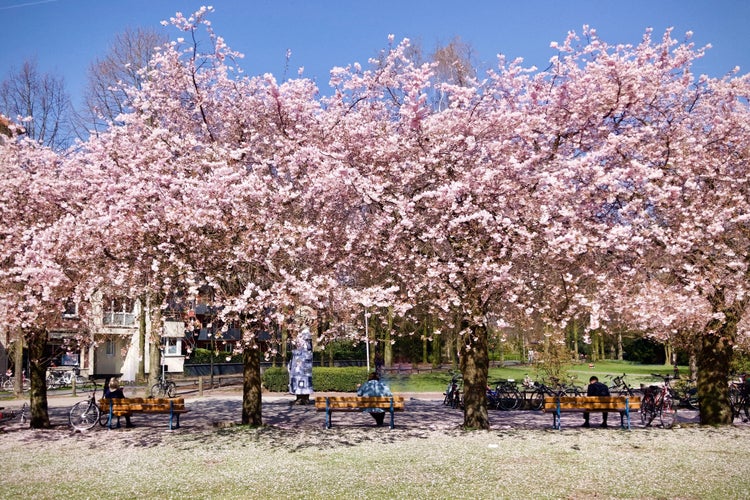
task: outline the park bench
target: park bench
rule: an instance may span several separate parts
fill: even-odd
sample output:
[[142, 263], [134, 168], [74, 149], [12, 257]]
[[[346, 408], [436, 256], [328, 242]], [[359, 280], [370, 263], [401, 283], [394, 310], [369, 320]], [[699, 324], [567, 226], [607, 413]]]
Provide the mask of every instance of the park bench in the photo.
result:
[[554, 396], [550, 397], [545, 397], [543, 411], [549, 413], [553, 413], [553, 428], [557, 429], [561, 429], [560, 418], [562, 412], [619, 412], [621, 419], [621, 428], [625, 428], [630, 429], [630, 414], [631, 410], [639, 410], [641, 405], [641, 399], [637, 396]]
[[390, 428], [394, 429], [394, 413], [398, 411], [404, 411], [404, 396], [342, 396], [320, 397], [315, 397], [315, 406], [317, 411], [326, 411], [325, 424], [326, 429], [330, 429], [332, 425], [332, 419], [331, 417], [333, 412], [361, 412], [366, 409], [372, 409], [379, 408], [390, 414]]
[[186, 413], [191, 410], [185, 408], [184, 398], [127, 398], [123, 399], [117, 398], [102, 398], [99, 403], [101, 410], [109, 415], [108, 426], [112, 429], [112, 417], [132, 416], [133, 413], [147, 414], [169, 414], [169, 430], [181, 427], [179, 420], [181, 414]]

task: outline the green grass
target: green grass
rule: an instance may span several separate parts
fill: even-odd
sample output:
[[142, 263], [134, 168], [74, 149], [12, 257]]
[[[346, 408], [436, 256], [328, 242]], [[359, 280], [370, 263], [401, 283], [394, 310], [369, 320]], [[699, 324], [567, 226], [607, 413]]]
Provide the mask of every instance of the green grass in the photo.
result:
[[[585, 386], [592, 375], [596, 375], [600, 380], [606, 383], [609, 381], [608, 376], [618, 376], [625, 373], [627, 382], [633, 387], [637, 387], [641, 384], [650, 384], [658, 380], [651, 376], [652, 373], [667, 374], [673, 374], [673, 367], [662, 365], [645, 365], [613, 360], [595, 362], [593, 367], [589, 367], [588, 363], [571, 364], [567, 369], [567, 375], [575, 376], [575, 380], [578, 385]], [[387, 382], [393, 391], [400, 392], [443, 392], [451, 378], [451, 371], [435, 371], [408, 375], [387, 374]], [[521, 382], [527, 374], [533, 381], [541, 379], [534, 366], [520, 364], [496, 368], [490, 368], [488, 378], [490, 383], [499, 379], [514, 379]], [[680, 373], [687, 374], [687, 367], [680, 367]]]

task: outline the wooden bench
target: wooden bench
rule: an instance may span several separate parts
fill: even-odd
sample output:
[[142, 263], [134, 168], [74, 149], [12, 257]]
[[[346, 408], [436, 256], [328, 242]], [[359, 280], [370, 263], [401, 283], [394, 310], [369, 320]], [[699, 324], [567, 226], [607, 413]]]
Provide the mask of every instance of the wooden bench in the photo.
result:
[[625, 428], [630, 429], [630, 414], [631, 410], [639, 410], [641, 406], [641, 398], [637, 396], [568, 396], [556, 397], [545, 397], [543, 411], [553, 414], [553, 428], [557, 429], [561, 429], [560, 418], [562, 412], [619, 412], [621, 419], [621, 428]]
[[169, 414], [169, 430], [181, 427], [179, 420], [181, 414], [191, 411], [185, 408], [184, 398], [132, 398], [118, 399], [102, 398], [99, 402], [100, 408], [103, 412], [108, 413], [108, 427], [112, 428], [112, 417], [130, 416], [134, 413], [153, 414]]
[[390, 414], [390, 428], [394, 429], [394, 413], [398, 411], [404, 411], [405, 405], [403, 396], [342, 396], [320, 397], [315, 397], [315, 406], [317, 411], [326, 411], [325, 428], [330, 429], [332, 425], [332, 421], [331, 417], [333, 412], [361, 412], [367, 409], [381, 409]]

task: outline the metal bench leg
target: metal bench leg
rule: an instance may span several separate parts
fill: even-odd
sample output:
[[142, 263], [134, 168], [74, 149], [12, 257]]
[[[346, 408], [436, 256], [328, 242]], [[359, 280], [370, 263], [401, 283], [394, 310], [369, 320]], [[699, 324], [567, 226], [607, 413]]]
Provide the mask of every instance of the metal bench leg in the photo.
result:
[[325, 427], [326, 429], [330, 429], [332, 424], [331, 419], [332, 415], [331, 414], [330, 402], [329, 398], [326, 398], [326, 414]]
[[629, 398], [626, 398], [626, 402], [625, 400], [626, 405], [625, 412], [627, 424], [627, 430], [631, 430], [630, 412], [629, 403]]
[[394, 412], [395, 414], [394, 407], [394, 402], [393, 398], [391, 398], [390, 405], [390, 429], [394, 429], [395, 426], [394, 421]]

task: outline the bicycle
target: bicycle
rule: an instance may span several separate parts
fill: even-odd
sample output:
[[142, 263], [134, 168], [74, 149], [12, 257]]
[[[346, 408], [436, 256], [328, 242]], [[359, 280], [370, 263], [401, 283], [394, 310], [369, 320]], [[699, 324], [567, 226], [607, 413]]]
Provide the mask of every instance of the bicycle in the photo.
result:
[[523, 398], [517, 387], [516, 383], [514, 379], [510, 379], [504, 380], [502, 379], [497, 382], [495, 391], [488, 391], [492, 393], [492, 398], [487, 401], [489, 402], [493, 402], [497, 409], [508, 411], [516, 409], [520, 407]]
[[747, 423], [750, 419], [750, 382], [748, 382], [746, 374], [740, 374], [740, 382], [731, 382], [729, 392], [730, 405], [732, 410], [732, 420], [740, 416], [743, 411], [745, 416], [742, 420]]
[[[15, 390], [15, 377], [11, 374], [2, 375], [2, 381], [0, 387], [5, 391], [11, 392]], [[25, 372], [22, 372], [22, 392], [30, 391], [30, 379], [26, 378]]]
[[107, 425], [109, 418], [108, 412], [102, 411], [97, 402], [96, 395], [97, 384], [93, 381], [93, 389], [90, 396], [86, 400], [76, 403], [69, 412], [69, 423], [75, 429], [81, 431], [90, 429], [95, 426], [97, 422], [103, 427]]
[[171, 380], [167, 380], [165, 376], [164, 371], [162, 371], [162, 375], [157, 383], [152, 386], [150, 392], [150, 397], [162, 397], [174, 398], [176, 395], [176, 386], [175, 382]]
[[454, 409], [459, 407], [461, 403], [460, 388], [459, 383], [461, 379], [461, 374], [454, 374], [451, 379], [444, 393], [444, 405], [449, 406]]
[[47, 387], [50, 390], [58, 389], [66, 387], [71, 387], [75, 384], [77, 390], [87, 391], [92, 389], [92, 381], [80, 375], [79, 370], [76, 368], [72, 370], [50, 370], [46, 377]]
[[639, 390], [633, 388], [625, 381], [626, 374], [624, 373], [619, 376], [608, 376], [611, 380], [611, 381], [608, 387], [611, 395], [616, 396], [631, 396], [641, 395]]
[[640, 410], [641, 420], [644, 426], [650, 426], [655, 418], [658, 416], [663, 428], [671, 428], [674, 424], [676, 417], [676, 410], [673, 403], [672, 389], [669, 382], [674, 378], [669, 375], [652, 374], [653, 377], [660, 378], [664, 381], [663, 386], [650, 386], [645, 388]]
[[680, 380], [671, 388], [673, 399], [679, 402], [680, 405], [688, 407], [693, 410], [700, 410], [700, 403], [697, 394], [697, 388], [694, 381], [678, 379]]
[[541, 410], [544, 405], [544, 398], [548, 396], [555, 397], [559, 397], [567, 395], [565, 388], [562, 384], [560, 384], [558, 379], [552, 378], [550, 380], [555, 386], [549, 386], [543, 383], [533, 381], [534, 389], [530, 394], [529, 404], [531, 409], [535, 411]]
[[20, 410], [11, 409], [7, 411], [1, 411], [5, 409], [0, 406], [0, 424], [13, 420], [20, 417], [21, 424], [26, 423], [28, 410], [28, 404], [24, 402]]

